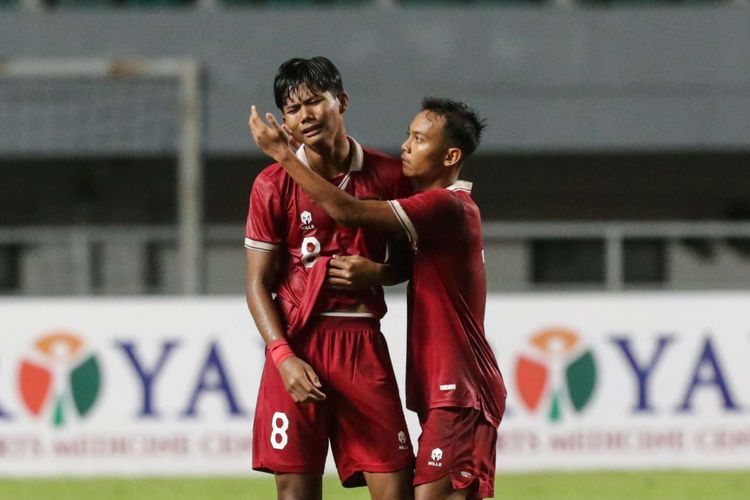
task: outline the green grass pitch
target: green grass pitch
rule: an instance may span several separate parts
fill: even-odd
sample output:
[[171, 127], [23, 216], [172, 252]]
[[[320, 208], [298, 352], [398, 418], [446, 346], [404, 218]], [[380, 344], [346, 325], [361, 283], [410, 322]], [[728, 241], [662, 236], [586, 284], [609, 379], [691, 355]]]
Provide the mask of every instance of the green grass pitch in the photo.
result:
[[[523, 474], [498, 476], [496, 483], [496, 498], [504, 500], [704, 500], [746, 500], [750, 498], [750, 471], [720, 472], [671, 471], [667, 472], [619, 472]], [[0, 483], [0, 500], [205, 500], [210, 499], [233, 500], [272, 500], [276, 497], [273, 482], [270, 478], [248, 479], [231, 478], [209, 479], [74, 479], [28, 480], [1, 478]], [[324, 486], [324, 500], [369, 499], [366, 488], [343, 489], [335, 477], [327, 477]]]

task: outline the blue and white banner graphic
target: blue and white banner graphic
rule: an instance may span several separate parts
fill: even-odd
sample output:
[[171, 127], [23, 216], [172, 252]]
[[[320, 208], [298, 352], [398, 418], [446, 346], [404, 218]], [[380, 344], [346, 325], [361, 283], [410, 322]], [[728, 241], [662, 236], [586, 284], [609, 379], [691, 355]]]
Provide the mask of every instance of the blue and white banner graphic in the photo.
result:
[[[263, 360], [263, 345], [241, 297], [189, 299], [165, 298], [101, 299], [0, 299], [0, 476], [121, 475], [243, 475], [251, 474], [252, 421]], [[750, 293], [671, 293], [495, 295], [488, 299], [486, 329], [506, 380], [509, 396], [498, 442], [498, 472], [573, 469], [694, 468], [750, 468], [750, 322], [745, 319], [750, 308]], [[383, 326], [402, 389], [404, 372], [406, 302], [403, 296], [391, 296]], [[406, 412], [413, 440], [420, 436], [417, 418]]]

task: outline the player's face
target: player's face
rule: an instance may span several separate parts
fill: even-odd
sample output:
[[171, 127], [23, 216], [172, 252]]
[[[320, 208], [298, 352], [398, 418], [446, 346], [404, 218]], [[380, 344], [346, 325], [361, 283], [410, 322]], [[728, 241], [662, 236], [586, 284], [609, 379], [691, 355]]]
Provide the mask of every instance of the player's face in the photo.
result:
[[444, 142], [443, 128], [446, 121], [443, 117], [428, 111], [423, 111], [416, 115], [409, 128], [407, 139], [401, 146], [402, 170], [404, 176], [418, 180], [418, 184], [427, 185], [442, 175], [444, 168], [444, 161], [448, 149]]
[[304, 144], [312, 146], [320, 141], [328, 142], [333, 140], [336, 136], [344, 131], [343, 122], [343, 113], [348, 103], [348, 96], [342, 92], [337, 98], [329, 91], [322, 92], [313, 90], [306, 87], [299, 87], [289, 95], [283, 108], [283, 115], [285, 124], [296, 140]]

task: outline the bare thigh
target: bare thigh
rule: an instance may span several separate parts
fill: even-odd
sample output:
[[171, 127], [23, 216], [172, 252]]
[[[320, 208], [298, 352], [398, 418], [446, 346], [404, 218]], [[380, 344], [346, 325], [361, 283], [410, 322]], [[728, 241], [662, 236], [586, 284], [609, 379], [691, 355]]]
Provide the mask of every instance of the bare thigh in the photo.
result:
[[410, 468], [395, 472], [379, 473], [364, 472], [364, 474], [370, 494], [372, 500], [410, 500], [414, 499], [412, 486], [413, 474]]
[[292, 473], [280, 473], [275, 475], [275, 478], [278, 500], [322, 500], [322, 476], [318, 474]]
[[458, 490], [454, 490], [452, 484], [450, 475], [432, 482], [419, 485], [415, 489], [415, 500], [465, 500], [470, 492], [470, 488], [465, 488]]

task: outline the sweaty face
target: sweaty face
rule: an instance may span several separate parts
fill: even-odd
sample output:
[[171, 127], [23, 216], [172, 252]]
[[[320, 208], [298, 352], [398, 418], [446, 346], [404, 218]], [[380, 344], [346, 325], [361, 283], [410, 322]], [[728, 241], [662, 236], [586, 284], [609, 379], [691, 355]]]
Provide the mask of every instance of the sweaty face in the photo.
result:
[[296, 140], [307, 145], [312, 145], [320, 141], [331, 141], [343, 128], [343, 116], [345, 94], [341, 94], [337, 99], [330, 91], [321, 92], [304, 87], [298, 87], [291, 92], [287, 98], [283, 110], [284, 122]]
[[445, 118], [428, 111], [423, 111], [416, 115], [409, 128], [407, 139], [401, 146], [402, 170], [404, 176], [415, 179], [417, 183], [425, 186], [441, 175], [444, 168], [444, 161], [447, 147], [444, 143], [443, 127], [445, 122]]

